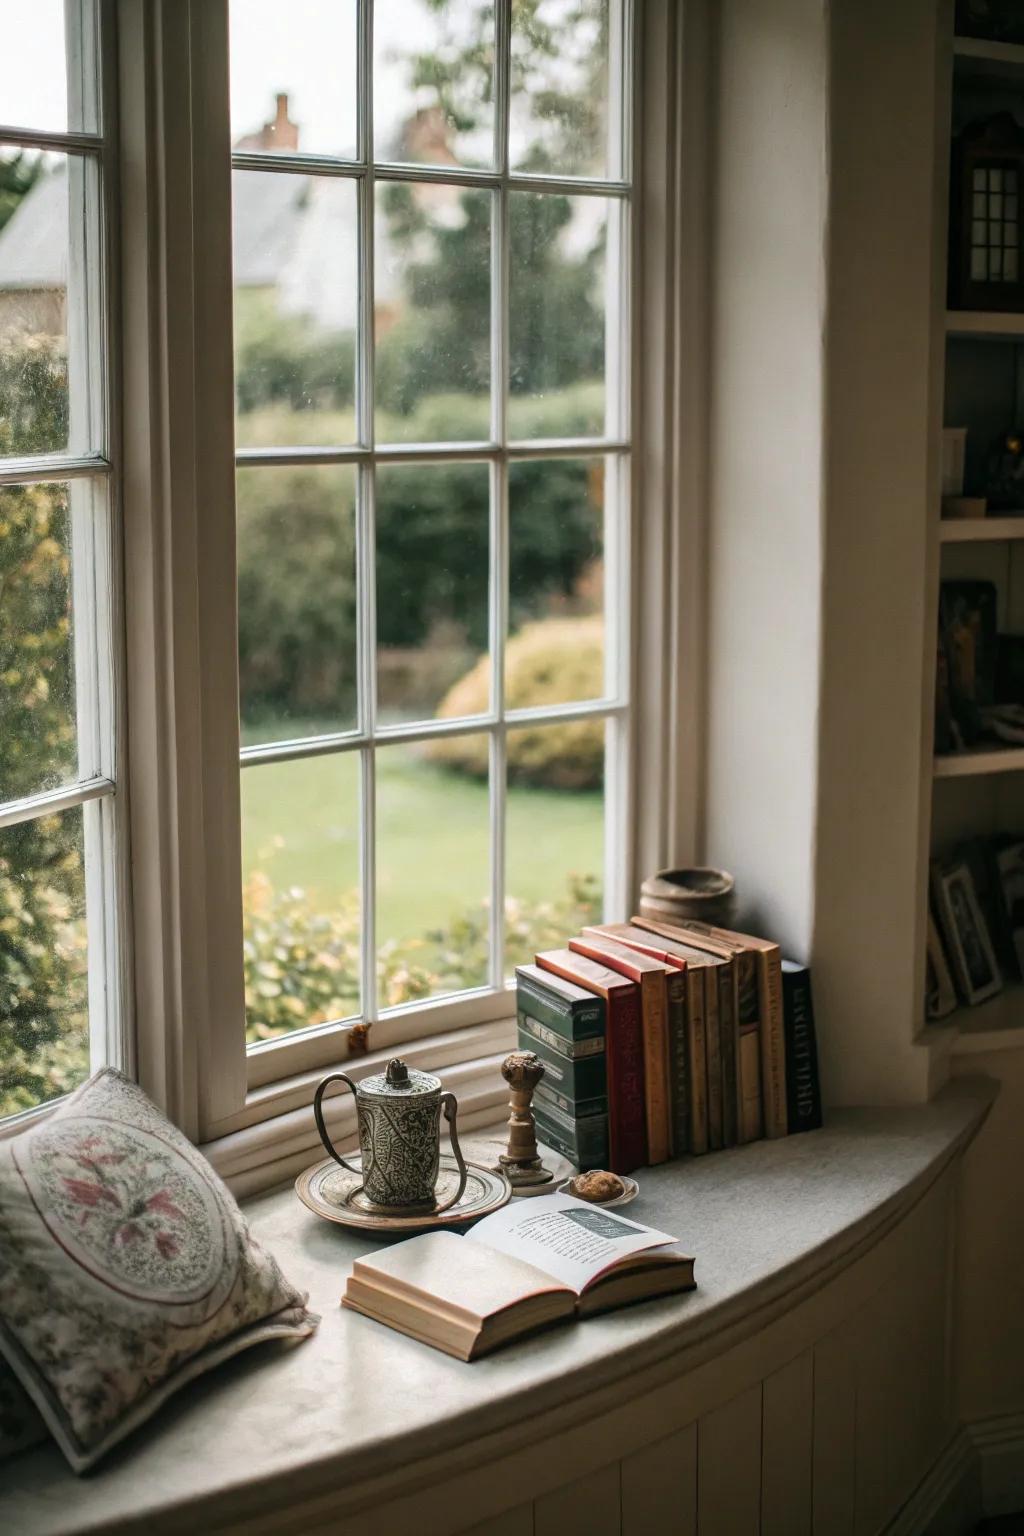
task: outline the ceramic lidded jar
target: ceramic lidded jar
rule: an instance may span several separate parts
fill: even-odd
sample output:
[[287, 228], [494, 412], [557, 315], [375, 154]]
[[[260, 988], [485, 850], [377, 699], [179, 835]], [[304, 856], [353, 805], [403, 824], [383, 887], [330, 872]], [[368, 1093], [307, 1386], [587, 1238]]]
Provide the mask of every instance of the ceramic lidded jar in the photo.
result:
[[[356, 1098], [363, 1192], [370, 1201], [385, 1208], [428, 1207], [441, 1211], [456, 1203], [464, 1191], [467, 1175], [456, 1132], [457, 1101], [451, 1092], [443, 1092], [439, 1077], [409, 1067], [398, 1057], [388, 1063], [386, 1071], [356, 1083], [344, 1072], [333, 1073], [319, 1084], [314, 1101], [314, 1113], [321, 1140], [332, 1157], [343, 1167], [358, 1172], [338, 1154], [325, 1130], [321, 1106], [324, 1091], [332, 1081], [344, 1081]], [[453, 1152], [459, 1167], [460, 1181], [456, 1195], [442, 1206], [436, 1206], [435, 1188], [440, 1164], [440, 1120], [442, 1109], [449, 1124]]]

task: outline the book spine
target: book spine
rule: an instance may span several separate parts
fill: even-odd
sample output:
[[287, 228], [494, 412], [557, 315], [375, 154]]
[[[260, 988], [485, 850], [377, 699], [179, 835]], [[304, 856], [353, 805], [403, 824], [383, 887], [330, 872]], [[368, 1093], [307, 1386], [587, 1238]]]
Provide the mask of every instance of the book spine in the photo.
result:
[[551, 1054], [567, 1061], [576, 1062], [605, 1054], [605, 1038], [603, 1034], [580, 1041], [571, 1041], [531, 1015], [529, 1011], [530, 1003], [524, 1009], [521, 998], [517, 1015], [520, 1036], [526, 1035], [528, 1040], [520, 1039], [520, 1049], [535, 1050], [539, 1045]]
[[782, 986], [781, 956], [778, 948], [758, 953], [760, 1022], [761, 1026], [761, 1069], [764, 1106], [764, 1135], [770, 1139], [786, 1135], [788, 1127], [784, 1027], [784, 1010]]
[[569, 1059], [563, 1054], [553, 1049], [542, 1039], [537, 1038], [528, 1026], [533, 1022], [522, 1013], [519, 1017], [518, 1044], [520, 1049], [534, 1052], [544, 1068], [543, 1084], [573, 1099], [604, 1097], [607, 1093], [606, 1063], [604, 1053], [592, 1054], [579, 1059]]
[[520, 977], [517, 983], [517, 1006], [530, 1014], [567, 1039], [576, 1041], [602, 1034], [604, 1025], [604, 1007], [602, 999], [595, 997], [591, 1003], [575, 1005]]
[[618, 993], [609, 998], [606, 1020], [606, 1048], [609, 1112], [609, 1169], [620, 1174], [627, 1174], [646, 1163], [644, 1056], [640, 988], [636, 985], [626, 994]]
[[761, 1083], [759, 1030], [756, 1024], [752, 1027], [745, 1027], [740, 1031], [738, 1041], [738, 1058], [741, 1098], [739, 1124], [739, 1140], [742, 1145], [763, 1137], [763, 1117]]
[[785, 1047], [788, 1129], [790, 1134], [817, 1129], [823, 1124], [810, 972], [806, 967], [783, 971], [785, 1031]]
[[705, 1018], [707, 1075], [708, 1137], [709, 1150], [720, 1150], [723, 1146], [723, 1112], [720, 1028], [718, 1012], [718, 986], [712, 967], [707, 967], [708, 973], [705, 990]]
[[607, 1118], [607, 1098], [604, 1094], [591, 1098], [574, 1098], [543, 1081], [535, 1088], [534, 1103], [541, 1103], [560, 1111], [576, 1123], [597, 1115]]
[[688, 974], [683, 970], [667, 976], [671, 1085], [671, 1145], [673, 1155], [679, 1155], [688, 1150], [690, 1137], [690, 1070], [687, 1043], [687, 1014]]
[[534, 1116], [538, 1139], [544, 1144], [568, 1159], [583, 1170], [604, 1167], [608, 1161], [608, 1123], [606, 1118], [598, 1115], [577, 1120], [556, 1107], [542, 1102], [536, 1105]]
[[689, 1072], [690, 1104], [689, 1125], [689, 1151], [697, 1156], [709, 1150], [708, 1134], [705, 992], [707, 972], [703, 967], [691, 967], [687, 973], [687, 1049]]
[[667, 993], [665, 972], [647, 972], [641, 983], [645, 1101], [648, 1164], [653, 1166], [669, 1160], [671, 1148], [669, 1092]]
[[727, 1148], [738, 1144], [738, 1111], [739, 1101], [738, 1078], [738, 1037], [735, 1006], [736, 979], [734, 961], [718, 966], [719, 1025], [723, 1089], [723, 1145]]

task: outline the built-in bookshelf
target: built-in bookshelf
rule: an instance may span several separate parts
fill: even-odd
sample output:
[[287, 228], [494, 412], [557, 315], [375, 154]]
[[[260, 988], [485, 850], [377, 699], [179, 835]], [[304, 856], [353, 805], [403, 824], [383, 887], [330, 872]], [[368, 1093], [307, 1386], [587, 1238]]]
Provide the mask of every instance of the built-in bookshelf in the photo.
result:
[[[1024, 425], [1024, 314], [947, 307], [948, 205], [941, 194], [936, 200], [936, 296], [942, 307], [936, 315], [936, 370], [942, 370], [934, 392], [940, 427], [968, 427], [967, 496], [983, 494], [987, 450], [1000, 432]], [[984, 740], [968, 751], [933, 756], [925, 792], [930, 811], [922, 855], [926, 860], [946, 854], [962, 840], [1005, 831], [1024, 834], [1024, 747]], [[943, 579], [988, 580], [996, 585], [1000, 632], [1024, 634], [1024, 514], [942, 518], [937, 494], [930, 537], [928, 610], [938, 624], [938, 588]], [[1024, 127], [1024, 46], [950, 37], [945, 89], [938, 91], [937, 175], [948, 192], [951, 138], [966, 122], [1009, 108]], [[953, 1038], [953, 1051], [967, 1053], [1024, 1045], [1024, 984], [1012, 979], [999, 995], [974, 1007], [960, 1007], [935, 1027]], [[924, 871], [922, 894], [929, 885]]]

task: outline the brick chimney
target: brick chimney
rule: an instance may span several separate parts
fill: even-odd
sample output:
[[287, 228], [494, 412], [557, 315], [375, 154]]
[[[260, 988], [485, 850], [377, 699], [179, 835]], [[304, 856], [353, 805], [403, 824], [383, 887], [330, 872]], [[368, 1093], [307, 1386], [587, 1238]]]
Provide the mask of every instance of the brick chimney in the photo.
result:
[[263, 125], [257, 132], [243, 136], [235, 144], [235, 149], [267, 152], [293, 152], [299, 149], [299, 127], [288, 116], [289, 98], [287, 92], [278, 92], [276, 96], [276, 108], [275, 117]]

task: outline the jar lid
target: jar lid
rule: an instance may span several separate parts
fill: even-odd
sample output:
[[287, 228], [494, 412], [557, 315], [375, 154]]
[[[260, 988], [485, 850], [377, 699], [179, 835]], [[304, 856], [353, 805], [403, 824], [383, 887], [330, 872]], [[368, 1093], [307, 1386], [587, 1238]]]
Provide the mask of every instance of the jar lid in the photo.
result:
[[409, 1069], [399, 1057], [388, 1062], [385, 1072], [362, 1080], [359, 1085], [359, 1094], [389, 1099], [406, 1099], [411, 1097], [430, 1095], [440, 1092], [441, 1084], [439, 1077], [414, 1069]]

